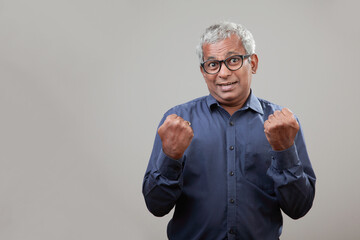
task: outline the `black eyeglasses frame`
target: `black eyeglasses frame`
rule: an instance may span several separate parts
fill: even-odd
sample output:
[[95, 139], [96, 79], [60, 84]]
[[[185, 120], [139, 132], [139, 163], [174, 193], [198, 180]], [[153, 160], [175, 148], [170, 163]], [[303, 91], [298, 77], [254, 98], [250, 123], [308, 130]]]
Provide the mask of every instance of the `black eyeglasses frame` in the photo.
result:
[[[230, 71], [234, 71], [238, 70], [243, 66], [244, 60], [245, 59], [251, 56], [253, 54], [248, 54], [250, 55], [234, 55], [230, 56], [227, 58], [223, 60], [213, 60], [213, 59], [205, 61], [201, 63], [201, 66], [206, 73], [209, 74], [213, 75], [219, 73], [221, 69], [222, 65], [223, 62], [224, 64]], [[229, 58], [233, 58], [234, 57], [240, 57], [242, 60], [241, 66], [236, 69], [230, 69], [226, 62]], [[214, 73], [210, 73], [206, 71], [205, 66], [204, 68], [205, 63], [210, 62], [208, 61], [213, 61], [218, 62], [220, 67], [219, 67], [218, 71]]]

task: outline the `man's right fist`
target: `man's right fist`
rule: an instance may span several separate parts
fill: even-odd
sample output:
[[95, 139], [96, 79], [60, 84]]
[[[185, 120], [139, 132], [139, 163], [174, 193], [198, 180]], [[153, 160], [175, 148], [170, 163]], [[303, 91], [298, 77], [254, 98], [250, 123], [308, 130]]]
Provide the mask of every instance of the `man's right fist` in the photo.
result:
[[190, 144], [194, 135], [193, 130], [190, 125], [190, 123], [179, 116], [173, 114], [168, 116], [162, 125], [158, 128], [158, 133], [161, 139], [162, 143], [163, 152], [169, 157], [176, 160], [180, 159]]

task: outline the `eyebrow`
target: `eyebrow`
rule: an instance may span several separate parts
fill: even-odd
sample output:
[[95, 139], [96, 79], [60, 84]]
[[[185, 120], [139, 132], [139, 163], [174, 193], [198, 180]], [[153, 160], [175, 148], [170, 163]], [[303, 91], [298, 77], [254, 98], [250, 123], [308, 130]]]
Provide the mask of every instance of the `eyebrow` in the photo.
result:
[[[224, 58], [226, 58], [233, 55], [243, 55], [239, 52], [235, 51], [231, 51], [229, 52], [225, 55], [226, 57]], [[216, 59], [216, 57], [212, 56], [210, 56], [204, 61]]]

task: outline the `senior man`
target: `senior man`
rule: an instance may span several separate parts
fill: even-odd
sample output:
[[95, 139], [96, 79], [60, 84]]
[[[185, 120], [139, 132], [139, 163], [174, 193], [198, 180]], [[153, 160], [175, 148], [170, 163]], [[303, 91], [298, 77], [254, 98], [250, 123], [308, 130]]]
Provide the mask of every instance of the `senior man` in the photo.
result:
[[149, 211], [156, 216], [164, 216], [175, 206], [174, 215], [167, 228], [168, 238], [172, 240], [227, 239], [279, 239], [283, 223], [281, 210], [293, 219], [303, 217], [312, 206], [315, 192], [315, 176], [307, 152], [302, 131], [297, 119], [290, 110], [256, 97], [250, 88], [252, 75], [256, 73], [258, 65], [258, 57], [255, 53], [255, 44], [252, 34], [240, 24], [224, 22], [208, 27], [201, 38], [197, 49], [200, 61], [200, 70], [211, 94], [171, 108], [164, 116], [160, 123], [143, 184], [143, 194]]

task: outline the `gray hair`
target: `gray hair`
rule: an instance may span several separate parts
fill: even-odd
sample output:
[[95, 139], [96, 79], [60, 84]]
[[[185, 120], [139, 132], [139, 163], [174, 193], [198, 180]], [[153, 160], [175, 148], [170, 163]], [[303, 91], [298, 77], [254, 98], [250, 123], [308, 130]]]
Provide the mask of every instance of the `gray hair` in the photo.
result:
[[242, 25], [230, 22], [221, 22], [216, 24], [212, 25], [206, 29], [204, 34], [201, 36], [200, 41], [196, 48], [196, 51], [199, 58], [200, 64], [203, 60], [203, 44], [207, 43], [212, 44], [228, 38], [233, 34], [237, 35], [242, 42], [243, 46], [246, 50], [246, 54], [255, 54], [255, 41], [251, 32], [244, 27]]

